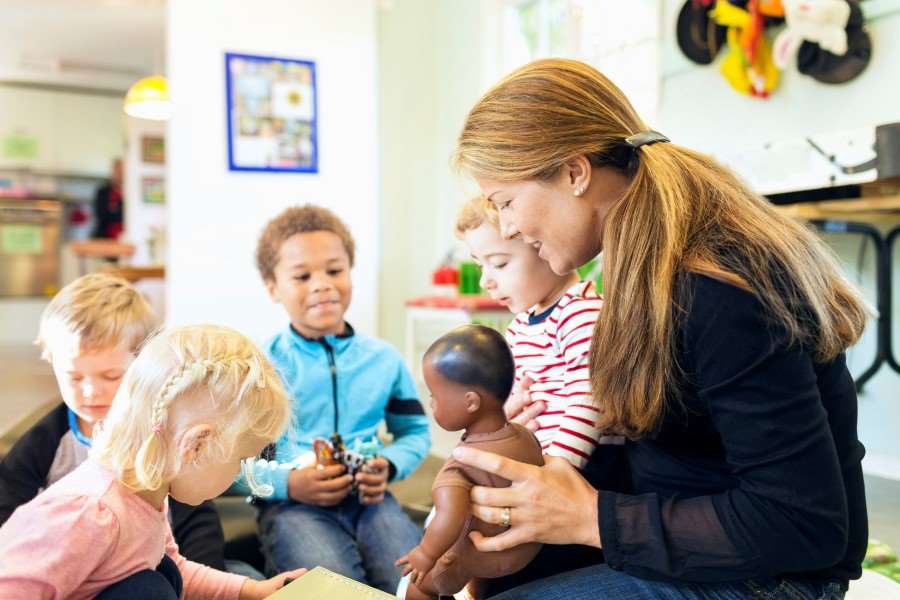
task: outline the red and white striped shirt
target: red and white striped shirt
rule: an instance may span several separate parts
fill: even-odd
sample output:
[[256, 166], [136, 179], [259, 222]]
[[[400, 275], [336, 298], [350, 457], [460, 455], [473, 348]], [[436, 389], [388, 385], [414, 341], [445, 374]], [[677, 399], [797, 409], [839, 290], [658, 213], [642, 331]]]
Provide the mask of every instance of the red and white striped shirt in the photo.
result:
[[569, 288], [555, 305], [543, 313], [536, 315], [529, 312], [518, 313], [507, 329], [506, 336], [514, 357], [516, 368], [516, 387], [526, 376], [534, 382], [530, 387], [531, 399], [545, 401], [546, 409], [536, 420], [540, 426], [536, 434], [545, 454], [566, 458], [577, 468], [582, 469], [598, 444], [622, 443], [621, 437], [603, 436], [595, 425], [599, 411], [593, 404], [590, 386], [589, 367], [589, 354], [594, 325], [602, 308], [602, 299], [598, 294], [592, 281], [581, 282]]

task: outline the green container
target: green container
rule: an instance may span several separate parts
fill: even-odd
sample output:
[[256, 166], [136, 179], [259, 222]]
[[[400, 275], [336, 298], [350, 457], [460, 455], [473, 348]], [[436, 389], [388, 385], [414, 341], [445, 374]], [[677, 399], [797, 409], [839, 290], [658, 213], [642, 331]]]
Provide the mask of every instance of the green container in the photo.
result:
[[460, 263], [459, 290], [461, 294], [465, 294], [476, 295], [481, 293], [480, 283], [481, 270], [477, 264], [470, 261]]

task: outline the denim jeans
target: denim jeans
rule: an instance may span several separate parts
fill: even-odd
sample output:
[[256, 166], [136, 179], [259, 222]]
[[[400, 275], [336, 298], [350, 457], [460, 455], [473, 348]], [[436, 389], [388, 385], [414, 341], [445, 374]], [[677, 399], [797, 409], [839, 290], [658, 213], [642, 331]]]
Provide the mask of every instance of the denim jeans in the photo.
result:
[[264, 507], [260, 513], [259, 524], [260, 536], [268, 570], [273, 573], [300, 568], [323, 567], [390, 593], [396, 591], [400, 571], [393, 563], [421, 540], [421, 531], [408, 517], [390, 493], [386, 493], [383, 503], [366, 506], [360, 504], [356, 494], [352, 494], [339, 505], [332, 507], [320, 507], [293, 502], [280, 502]]
[[600, 600], [605, 599], [628, 600], [842, 600], [844, 596], [839, 584], [788, 580], [763, 584], [754, 581], [702, 584], [677, 584], [641, 579], [610, 568], [606, 565], [598, 565], [572, 571], [537, 581], [493, 597], [492, 600]]
[[147, 570], [140, 571], [108, 587], [96, 596], [96, 600], [179, 600], [182, 590], [182, 579], [176, 564], [165, 554], [162, 560], [155, 571]]

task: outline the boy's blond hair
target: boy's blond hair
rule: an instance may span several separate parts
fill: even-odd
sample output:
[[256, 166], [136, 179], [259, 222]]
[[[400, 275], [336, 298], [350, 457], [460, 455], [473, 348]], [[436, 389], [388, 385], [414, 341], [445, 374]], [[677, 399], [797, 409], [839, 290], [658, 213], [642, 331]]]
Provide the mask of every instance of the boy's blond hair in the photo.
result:
[[199, 461], [224, 461], [232, 454], [236, 445], [247, 433], [273, 442], [285, 429], [290, 419], [290, 404], [278, 375], [261, 351], [245, 336], [230, 328], [212, 325], [194, 325], [165, 330], [149, 339], [127, 372], [107, 417], [96, 432], [91, 457], [115, 473], [123, 484], [135, 491], [156, 490], [176, 475], [182, 466], [174, 441], [179, 425], [189, 421], [184, 415], [196, 415], [215, 427], [215, 432]]
[[355, 243], [348, 227], [335, 213], [323, 207], [311, 204], [288, 208], [269, 221], [264, 228], [257, 243], [256, 260], [258, 270], [263, 280], [267, 282], [275, 280], [274, 270], [279, 260], [279, 252], [284, 241], [296, 234], [323, 231], [331, 232], [339, 237], [348, 255], [350, 266], [354, 266], [355, 252]]
[[97, 273], [80, 277], [60, 290], [42, 313], [36, 344], [42, 349], [42, 357], [47, 360], [51, 359], [54, 346], [58, 348], [69, 345], [79, 350], [94, 350], [126, 342], [130, 351], [135, 352], [139, 346], [158, 325], [157, 317], [142, 295], [124, 279], [109, 274]]
[[478, 195], [469, 199], [463, 206], [457, 218], [455, 228], [456, 236], [461, 239], [467, 231], [476, 229], [483, 224], [487, 223], [499, 229], [499, 216], [494, 206], [483, 195]]

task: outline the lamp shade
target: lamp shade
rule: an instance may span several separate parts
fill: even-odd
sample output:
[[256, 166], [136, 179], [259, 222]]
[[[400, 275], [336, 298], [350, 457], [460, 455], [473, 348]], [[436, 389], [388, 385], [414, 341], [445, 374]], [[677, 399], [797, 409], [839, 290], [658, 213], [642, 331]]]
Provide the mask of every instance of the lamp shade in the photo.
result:
[[124, 113], [137, 118], [153, 120], [166, 120], [171, 117], [173, 109], [169, 96], [167, 81], [163, 76], [154, 75], [141, 79], [132, 85], [126, 95], [124, 103]]

